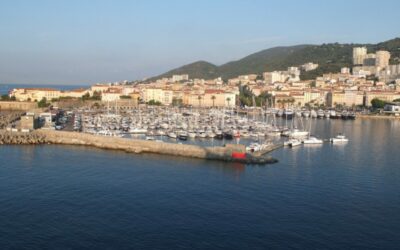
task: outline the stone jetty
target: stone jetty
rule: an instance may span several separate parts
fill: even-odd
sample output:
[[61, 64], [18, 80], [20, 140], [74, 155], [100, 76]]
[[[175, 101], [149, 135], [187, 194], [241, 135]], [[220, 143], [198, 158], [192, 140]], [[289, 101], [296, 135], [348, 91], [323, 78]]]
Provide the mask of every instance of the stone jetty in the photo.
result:
[[[249, 164], [264, 164], [277, 162], [277, 160], [265, 155], [255, 155], [247, 153], [245, 158], [241, 159], [233, 158], [232, 155], [235, 151], [245, 153], [245, 149], [244, 145], [231, 145], [229, 144], [224, 147], [205, 147], [194, 145], [188, 145], [162, 142], [142, 140], [100, 136], [82, 133], [47, 130], [37, 130], [30, 133], [20, 133], [0, 132], [0, 144], [55, 144], [74, 145], [93, 146], [98, 148], [116, 150], [122, 150], [131, 153], [148, 153], [187, 157], [214, 160], [248, 163]], [[272, 146], [271, 151], [277, 148]]]

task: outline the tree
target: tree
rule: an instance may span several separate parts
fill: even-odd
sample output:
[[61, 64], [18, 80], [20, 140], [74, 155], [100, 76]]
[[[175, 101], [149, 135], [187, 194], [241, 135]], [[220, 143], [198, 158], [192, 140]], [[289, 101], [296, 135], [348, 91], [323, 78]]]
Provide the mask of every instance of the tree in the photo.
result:
[[88, 92], [82, 96], [82, 99], [83, 101], [88, 100], [90, 99], [90, 95]]
[[213, 104], [213, 108], [215, 105], [215, 100], [216, 98], [213, 94], [211, 97]]
[[132, 97], [128, 95], [122, 95], [121, 94], [120, 99], [131, 99]]
[[385, 105], [385, 101], [381, 100], [377, 98], [373, 98], [371, 101], [371, 104], [374, 109], [382, 109]]
[[175, 106], [181, 106], [183, 101], [182, 99], [176, 98], [174, 97], [172, 100], [172, 105]]
[[100, 104], [96, 102], [92, 105], [92, 107], [97, 109], [100, 108]]
[[47, 103], [47, 100], [44, 96], [38, 103], [38, 107], [41, 108], [47, 107], [51, 104]]
[[227, 97], [226, 100], [228, 103], [228, 107], [230, 107], [230, 103], [231, 99], [230, 97]]
[[94, 100], [101, 100], [101, 92], [99, 91], [94, 91], [92, 96], [91, 99]]
[[148, 105], [152, 105], [159, 106], [161, 105], [161, 102], [157, 101], [156, 101], [153, 99], [148, 102], [147, 103]]
[[9, 95], [5, 94], [1, 96], [1, 100], [4, 101], [9, 101], [10, 99]]
[[400, 102], [400, 98], [396, 98], [398, 99], [394, 99], [393, 102]]
[[280, 106], [280, 105], [282, 101], [283, 100], [278, 99], [280, 100], [277, 100], [278, 106], [279, 108]]
[[201, 107], [201, 100], [202, 98], [199, 94], [198, 99], [199, 103], [199, 107]]

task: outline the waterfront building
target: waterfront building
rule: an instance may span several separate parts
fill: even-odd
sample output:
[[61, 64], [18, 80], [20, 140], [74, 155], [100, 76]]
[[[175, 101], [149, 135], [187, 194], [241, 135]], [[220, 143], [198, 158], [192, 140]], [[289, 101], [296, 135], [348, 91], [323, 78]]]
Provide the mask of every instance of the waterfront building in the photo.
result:
[[87, 90], [82, 88], [80, 89], [71, 90], [67, 91], [63, 91], [60, 93], [60, 97], [64, 97], [77, 98], [82, 98], [84, 95], [89, 93], [89, 90]]
[[94, 92], [99, 92], [101, 93], [106, 91], [111, 87], [110, 85], [100, 84], [95, 84], [97, 85], [92, 85], [90, 89], [92, 94]]
[[208, 89], [204, 91], [194, 92], [188, 92], [184, 94], [182, 100], [184, 105], [187, 105], [195, 107], [234, 107], [236, 104], [236, 94], [228, 91], [212, 89]]
[[152, 100], [156, 102], [159, 102], [164, 105], [168, 105], [172, 104], [173, 98], [173, 91], [171, 90], [154, 87], [150, 88], [148, 88], [144, 89], [143, 94], [143, 100], [146, 102], [148, 102]]
[[372, 91], [369, 91], [365, 93], [364, 106], [371, 106], [371, 101], [375, 98], [388, 102], [392, 102], [392, 101], [400, 98], [400, 92], [394, 91], [381, 91], [376, 90]]
[[390, 114], [394, 114], [399, 115], [400, 113], [400, 102], [389, 102], [385, 104], [384, 108], [384, 112]]
[[320, 104], [325, 103], [325, 98], [321, 93], [319, 90], [308, 90], [304, 92], [304, 102], [307, 103], [318, 103]]
[[35, 101], [39, 101], [45, 98], [48, 100], [56, 99], [60, 97], [61, 96], [61, 92], [62, 91], [51, 88], [15, 88], [17, 89], [13, 89], [10, 93], [10, 96], [14, 96], [15, 97], [17, 101], [30, 101], [34, 102]]

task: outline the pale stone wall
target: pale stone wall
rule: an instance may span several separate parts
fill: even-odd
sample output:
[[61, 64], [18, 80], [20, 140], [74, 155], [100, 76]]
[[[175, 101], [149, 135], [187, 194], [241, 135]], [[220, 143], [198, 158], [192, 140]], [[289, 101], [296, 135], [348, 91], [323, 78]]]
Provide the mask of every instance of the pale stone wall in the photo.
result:
[[18, 110], [25, 111], [37, 108], [37, 103], [31, 102], [6, 102], [0, 101], [0, 110]]

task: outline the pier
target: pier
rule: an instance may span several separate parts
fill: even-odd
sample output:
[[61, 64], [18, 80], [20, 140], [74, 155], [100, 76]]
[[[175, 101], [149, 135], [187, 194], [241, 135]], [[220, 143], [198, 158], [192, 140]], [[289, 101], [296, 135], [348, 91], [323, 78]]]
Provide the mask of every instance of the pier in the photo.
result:
[[[58, 131], [41, 129], [30, 133], [0, 132], [0, 144], [50, 144], [73, 145], [91, 146], [103, 149], [118, 150], [122, 150], [129, 153], [148, 153], [168, 155], [194, 158], [212, 160], [217, 160], [229, 162], [239, 162], [249, 164], [262, 164], [275, 163], [278, 161], [266, 154], [278, 148], [274, 144], [269, 148], [264, 150], [262, 154], [246, 153], [245, 145], [228, 144], [223, 147], [205, 147], [194, 145], [188, 145], [162, 142], [120, 138], [116, 137], [109, 137], [73, 132]], [[240, 154], [244, 157], [239, 158], [235, 157], [235, 154]]]

